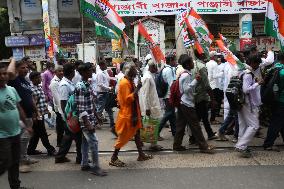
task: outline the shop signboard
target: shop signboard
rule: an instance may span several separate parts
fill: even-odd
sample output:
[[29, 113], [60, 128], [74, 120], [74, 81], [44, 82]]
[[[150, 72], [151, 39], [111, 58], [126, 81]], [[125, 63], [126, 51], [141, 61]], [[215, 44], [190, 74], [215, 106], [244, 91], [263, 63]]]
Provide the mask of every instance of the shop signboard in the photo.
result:
[[24, 56], [24, 48], [22, 47], [14, 47], [16, 48], [12, 48], [13, 57], [16, 61], [21, 60]]
[[60, 36], [60, 43], [63, 44], [76, 44], [81, 42], [81, 34], [78, 32], [69, 32], [67, 33], [61, 33]]
[[12, 47], [27, 46], [29, 45], [29, 38], [26, 36], [7, 36], [9, 37], [5, 37], [5, 45], [8, 47]]
[[31, 46], [29, 47], [25, 47], [25, 55], [30, 57], [32, 60], [43, 59], [45, 58], [45, 47], [43, 46], [35, 46], [31, 47]]
[[230, 37], [235, 37], [239, 36], [239, 27], [237, 26], [222, 26], [221, 29], [221, 33], [223, 36]]
[[43, 34], [32, 34], [28, 36], [30, 40], [30, 46], [44, 45], [45, 44], [45, 40]]
[[109, 2], [113, 5], [113, 6], [120, 16], [144, 16], [167, 15], [176, 15], [179, 13], [189, 9], [190, 6], [195, 9], [197, 13], [202, 14], [228, 14], [251, 13], [262, 13], [266, 12], [267, 2], [266, 0], [162, 0], [156, 1], [148, 0], [126, 1], [117, 1], [113, 0]]

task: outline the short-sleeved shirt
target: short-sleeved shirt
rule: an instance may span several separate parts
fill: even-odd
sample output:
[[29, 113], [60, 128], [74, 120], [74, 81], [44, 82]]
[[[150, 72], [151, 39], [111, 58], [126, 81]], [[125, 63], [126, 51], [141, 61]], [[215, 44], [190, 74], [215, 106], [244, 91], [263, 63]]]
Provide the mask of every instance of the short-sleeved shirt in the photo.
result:
[[73, 93], [75, 89], [75, 86], [73, 82], [64, 77], [63, 77], [59, 84], [59, 92], [60, 100], [66, 100], [66, 102]]
[[33, 104], [32, 89], [31, 84], [23, 77], [18, 76], [15, 80], [12, 80], [8, 82], [8, 85], [14, 87], [22, 100], [21, 100], [20, 104], [23, 109], [25, 113], [27, 118], [32, 118], [33, 112]]
[[0, 89], [0, 138], [6, 138], [18, 135], [21, 131], [19, 123], [20, 119], [19, 113], [17, 107], [17, 103], [21, 101], [21, 99], [14, 87], [9, 86], [5, 86], [7, 87]]

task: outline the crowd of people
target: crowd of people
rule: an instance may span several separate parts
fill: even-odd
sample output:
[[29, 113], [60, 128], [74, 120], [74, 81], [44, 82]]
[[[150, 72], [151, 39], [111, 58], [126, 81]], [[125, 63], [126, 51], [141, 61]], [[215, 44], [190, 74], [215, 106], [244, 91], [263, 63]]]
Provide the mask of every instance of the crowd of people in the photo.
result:
[[[99, 142], [96, 135], [96, 131], [101, 129], [105, 119], [105, 113], [108, 114], [110, 131], [116, 138], [113, 154], [109, 161], [110, 166], [123, 167], [127, 165], [118, 158], [119, 150], [131, 140], [134, 140], [138, 151], [138, 161], [145, 161], [153, 158], [152, 155], [144, 153], [142, 149], [143, 145], [140, 135], [140, 130], [143, 126], [142, 121], [143, 117], [150, 117], [159, 120], [157, 141], [165, 140], [161, 134], [163, 127], [169, 124], [173, 140], [173, 151], [183, 151], [188, 150], [182, 142], [187, 127], [190, 132], [189, 143], [198, 145], [201, 153], [214, 154], [214, 145], [209, 144], [208, 140], [228, 141], [227, 134], [233, 134], [236, 149], [242, 157], [248, 158], [253, 156], [249, 145], [255, 135], [261, 135], [261, 127], [268, 126], [268, 132], [263, 144], [264, 150], [280, 150], [273, 144], [280, 133], [284, 138], [284, 121], [282, 115], [284, 111], [284, 53], [280, 53], [276, 59], [273, 51], [269, 50], [267, 54], [259, 54], [256, 47], [252, 46], [247, 51], [235, 53], [242, 63], [234, 64], [230, 63], [220, 54], [215, 51], [209, 53], [209, 62], [205, 55], [192, 52], [181, 55], [178, 59], [173, 55], [167, 55], [165, 65], [157, 64], [151, 55], [146, 55], [144, 64], [135, 59], [120, 64], [115, 75], [108, 67], [104, 59], [94, 63], [78, 61], [74, 63], [66, 62], [62, 65], [55, 65], [47, 61], [45, 72], [39, 73], [28, 56], [19, 61], [12, 59], [9, 65], [0, 62], [0, 175], [7, 170], [11, 189], [25, 188], [20, 186], [19, 172], [26, 173], [31, 171], [30, 165], [39, 162], [29, 157], [43, 153], [36, 149], [40, 138], [49, 156], [53, 156], [56, 163], [63, 163], [72, 161], [66, 157], [74, 140], [76, 144], [76, 163], [81, 165], [81, 171], [88, 171], [97, 176], [105, 176], [109, 173], [100, 167], [99, 158]], [[51, 145], [45, 126], [45, 119], [51, 116], [50, 106], [56, 115], [57, 149]], [[264, 102], [265, 90], [272, 86], [273, 103]], [[152, 142], [150, 149], [158, 151], [163, 150], [162, 146]], [[118, 115], [114, 122], [114, 107], [118, 107]], [[218, 132], [212, 129], [213, 124], [220, 125]], [[224, 122], [220, 122], [215, 118], [224, 116]], [[229, 95], [239, 88], [239, 94]], [[206, 132], [207, 140], [202, 131], [202, 124]], [[90, 150], [91, 156], [91, 162], [88, 157]], [[268, 118], [268, 122], [261, 121]], [[224, 113], [221, 108], [223, 103]]]

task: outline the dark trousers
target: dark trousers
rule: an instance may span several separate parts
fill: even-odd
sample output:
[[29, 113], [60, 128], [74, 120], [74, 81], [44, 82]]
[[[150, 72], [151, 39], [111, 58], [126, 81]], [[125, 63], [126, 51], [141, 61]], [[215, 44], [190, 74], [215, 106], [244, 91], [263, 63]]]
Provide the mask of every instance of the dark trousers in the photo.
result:
[[176, 121], [175, 108], [171, 106], [170, 107], [169, 100], [170, 99], [164, 99], [165, 105], [165, 112], [160, 122], [159, 129], [159, 134], [165, 125], [168, 120], [170, 123], [172, 135], [174, 136], [176, 132]]
[[43, 145], [47, 150], [48, 153], [51, 153], [55, 151], [55, 148], [50, 144], [46, 130], [44, 123], [44, 120], [35, 120], [33, 124], [33, 135], [30, 139], [27, 151], [28, 151], [28, 155], [29, 153], [33, 153], [35, 151], [39, 141], [40, 138]]
[[20, 151], [20, 134], [16, 136], [7, 138], [0, 138], [0, 175], [4, 174], [7, 169], [8, 171], [8, 178], [10, 186], [11, 189], [17, 189], [20, 187], [19, 172]]
[[238, 135], [239, 126], [238, 121], [238, 114], [236, 110], [230, 109], [230, 110], [227, 116], [224, 121], [224, 122], [221, 126], [219, 130], [219, 133], [224, 134], [225, 134], [226, 130], [230, 127], [230, 125], [234, 124], [235, 126], [234, 138], [235, 136], [237, 139]]
[[200, 102], [195, 104], [195, 106], [196, 112], [199, 118], [199, 120], [202, 120], [204, 127], [209, 138], [210, 137], [214, 136], [214, 133], [211, 127], [208, 117], [209, 116], [208, 111], [209, 111], [208, 102], [206, 101], [202, 101]]
[[284, 120], [284, 103], [281, 103], [274, 111], [273, 109], [271, 122], [268, 128], [267, 135], [267, 136], [264, 142], [264, 147], [269, 147], [273, 146], [274, 143], [280, 132], [283, 138]]
[[55, 157], [56, 159], [60, 159], [65, 157], [69, 151], [72, 144], [72, 141], [75, 140], [76, 146], [76, 150], [77, 154], [76, 161], [80, 162], [82, 158], [81, 150], [82, 138], [82, 133], [81, 131], [75, 134], [71, 133], [68, 129], [66, 125], [64, 128], [65, 129], [65, 133], [62, 139], [62, 143], [61, 144], [58, 152]]
[[213, 121], [215, 120], [216, 116], [220, 114], [221, 107], [222, 101], [224, 97], [224, 95], [223, 91], [217, 88], [216, 88], [214, 89], [213, 90], [213, 94], [216, 101], [216, 107], [212, 108], [211, 109], [211, 115], [210, 120]]
[[191, 108], [186, 106], [182, 104], [182, 105], [179, 106], [177, 115], [176, 132], [174, 139], [174, 142], [173, 147], [176, 148], [182, 145], [183, 138], [185, 133], [185, 128], [187, 124], [189, 125], [192, 132], [192, 134], [196, 141], [199, 146], [200, 149], [206, 149], [209, 147], [208, 146], [207, 142], [206, 142], [202, 132], [198, 117], [194, 108]]
[[60, 113], [58, 112], [56, 112], [56, 125], [57, 141], [57, 146], [60, 146], [61, 144], [64, 133], [65, 122], [64, 121]]

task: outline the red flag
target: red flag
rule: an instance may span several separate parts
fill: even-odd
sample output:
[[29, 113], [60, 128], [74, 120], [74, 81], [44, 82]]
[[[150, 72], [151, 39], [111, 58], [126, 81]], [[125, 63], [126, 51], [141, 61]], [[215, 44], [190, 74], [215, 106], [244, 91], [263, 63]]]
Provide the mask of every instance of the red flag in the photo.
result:
[[161, 61], [164, 61], [165, 63], [165, 57], [159, 46], [160, 45], [155, 44], [155, 43], [152, 38], [149, 34], [144, 26], [141, 22], [142, 21], [139, 21], [138, 26], [138, 30], [139, 34], [143, 36], [145, 38], [149, 45], [149, 47], [151, 51], [151, 53], [154, 58], [156, 62], [157, 63], [161, 63]]

